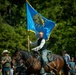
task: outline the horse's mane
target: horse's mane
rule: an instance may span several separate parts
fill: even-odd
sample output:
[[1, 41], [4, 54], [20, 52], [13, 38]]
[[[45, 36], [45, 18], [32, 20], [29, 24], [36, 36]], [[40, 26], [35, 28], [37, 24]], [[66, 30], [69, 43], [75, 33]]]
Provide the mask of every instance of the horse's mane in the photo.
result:
[[27, 51], [23, 50], [19, 50], [22, 55], [22, 59], [25, 60], [31, 57], [32, 56], [31, 53], [30, 53]]

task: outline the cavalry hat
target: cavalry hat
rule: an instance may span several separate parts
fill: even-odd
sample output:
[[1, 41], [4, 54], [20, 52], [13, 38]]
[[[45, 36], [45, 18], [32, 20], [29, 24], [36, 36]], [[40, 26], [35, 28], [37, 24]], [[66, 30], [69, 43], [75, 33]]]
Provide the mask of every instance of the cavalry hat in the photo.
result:
[[4, 50], [2, 54], [6, 53], [10, 53], [8, 50]]

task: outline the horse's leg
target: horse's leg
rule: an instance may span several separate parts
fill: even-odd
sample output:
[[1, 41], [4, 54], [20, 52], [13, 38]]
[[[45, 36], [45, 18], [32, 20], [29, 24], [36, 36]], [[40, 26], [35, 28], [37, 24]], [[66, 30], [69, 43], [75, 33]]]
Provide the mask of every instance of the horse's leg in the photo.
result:
[[26, 75], [32, 75], [30, 73], [26, 73]]
[[55, 73], [55, 75], [61, 75], [59, 73]]
[[39, 73], [37, 74], [35, 75], [43, 75]]
[[31, 74], [29, 70], [27, 68], [26, 73], [25, 75], [33, 75], [35, 74]]
[[[32, 75], [43, 75], [39, 73], [37, 74], [29, 74]], [[28, 75], [27, 73], [26, 75]]]
[[58, 69], [55, 73], [56, 75], [60, 75]]

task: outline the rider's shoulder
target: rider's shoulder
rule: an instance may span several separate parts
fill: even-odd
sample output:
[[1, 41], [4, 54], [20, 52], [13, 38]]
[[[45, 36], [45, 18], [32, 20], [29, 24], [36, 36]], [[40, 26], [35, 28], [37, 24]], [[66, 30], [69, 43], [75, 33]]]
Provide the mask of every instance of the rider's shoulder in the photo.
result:
[[41, 39], [43, 40], [41, 41], [45, 43], [45, 39]]
[[45, 41], [44, 37], [42, 40], [44, 40]]
[[[44, 42], [46, 41], [43, 37], [41, 41]], [[37, 40], [38, 41], [40, 38], [37, 39]]]

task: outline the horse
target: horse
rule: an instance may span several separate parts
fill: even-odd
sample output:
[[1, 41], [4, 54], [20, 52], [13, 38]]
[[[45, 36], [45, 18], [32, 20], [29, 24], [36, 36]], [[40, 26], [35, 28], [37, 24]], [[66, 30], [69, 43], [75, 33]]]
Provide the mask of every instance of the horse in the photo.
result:
[[[22, 50], [16, 50], [14, 53], [13, 60], [14, 60], [18, 61], [23, 60], [24, 65], [25, 63], [26, 69], [26, 75], [34, 74], [39, 75], [41, 75], [40, 72], [42, 65], [40, 60], [39, 60], [35, 57], [33, 57], [32, 53]], [[52, 70], [55, 74], [56, 75], [61, 75], [59, 73], [62, 68], [64, 72], [64, 75], [68, 75], [67, 66], [65, 61], [63, 57], [55, 54], [52, 54], [53, 58], [54, 58], [53, 61], [51, 61], [46, 64], [44, 68], [46, 73], [50, 73]]]

